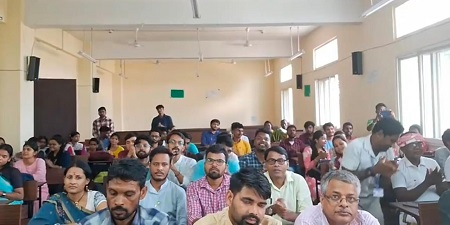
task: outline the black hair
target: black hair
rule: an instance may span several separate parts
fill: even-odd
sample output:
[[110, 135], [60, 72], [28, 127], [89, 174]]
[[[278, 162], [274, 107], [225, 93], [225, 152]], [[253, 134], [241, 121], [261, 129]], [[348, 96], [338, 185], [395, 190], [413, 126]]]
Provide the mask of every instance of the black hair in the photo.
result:
[[265, 121], [264, 123], [264, 127], [267, 123], [268, 124], [272, 125], [273, 124], [269, 121]]
[[260, 133], [262, 133], [266, 134], [270, 136], [270, 131], [267, 130], [263, 128], [258, 129], [255, 133], [255, 137]]
[[107, 126], [101, 126], [99, 130], [101, 132], [109, 132], [111, 129]]
[[182, 132], [178, 131], [174, 131], [170, 132], [167, 136], [167, 143], [173, 135], [177, 135], [181, 137], [183, 140], [184, 142], [185, 138], [185, 137]]
[[[13, 147], [11, 145], [7, 144], [1, 144], [0, 147], [1, 150], [4, 150], [8, 152], [9, 157], [10, 159], [13, 155]], [[7, 162], [4, 167], [8, 167], [11, 166], [10, 162]]]
[[275, 152], [281, 155], [284, 155], [286, 159], [289, 159], [287, 151], [282, 147], [280, 146], [273, 146], [271, 147], [265, 151], [264, 156], [264, 160], [267, 160], [267, 158], [270, 152]]
[[348, 141], [344, 135], [342, 134], [336, 134], [338, 135], [335, 134], [332, 140], [333, 145], [334, 145], [334, 141], [338, 139], [340, 139], [344, 141], [344, 142], [348, 142]]
[[37, 142], [28, 140], [28, 141], [25, 142], [23, 146], [23, 147], [28, 146], [33, 149], [33, 151], [37, 152], [39, 150], [39, 146], [38, 146]]
[[344, 135], [345, 133], [343, 131], [339, 130], [335, 132], [334, 135]]
[[243, 168], [238, 172], [232, 175], [230, 179], [230, 185], [229, 189], [235, 196], [239, 192], [245, 187], [255, 190], [261, 198], [262, 197], [265, 201], [271, 197], [271, 187], [269, 182], [265, 175], [259, 171], [253, 168], [247, 167], [248, 168]]
[[89, 165], [85, 162], [81, 160], [75, 160], [71, 165], [64, 170], [64, 175], [66, 175], [69, 169], [75, 167], [80, 168], [82, 170], [85, 175], [87, 179], [91, 179], [92, 181], [93, 174], [91, 169]]
[[306, 121], [304, 124], [304, 128], [307, 129], [308, 129], [309, 126], [311, 126], [315, 127], [315, 123], [311, 121]]
[[162, 109], [164, 109], [164, 106], [160, 104], [161, 105], [157, 105], [156, 108], [157, 110]]
[[55, 135], [49, 139], [49, 141], [53, 140], [57, 142], [60, 146], [60, 148], [56, 156], [57, 159], [61, 154], [63, 154], [65, 148], [66, 142], [62, 136], [58, 134], [57, 134]]
[[36, 143], [40, 140], [35, 137], [31, 137], [26, 141], [36, 142]]
[[71, 131], [70, 136], [71, 138], [77, 135], [80, 135], [80, 133], [76, 131], [72, 132]]
[[313, 132], [313, 144], [310, 146], [312, 151], [311, 158], [311, 160], [314, 160], [318, 155], [319, 150], [316, 148], [317, 140], [324, 136], [324, 131], [320, 130]]
[[345, 122], [342, 126], [343, 129], [345, 126], [349, 126], [353, 127], [353, 124], [350, 122]]
[[329, 127], [334, 127], [334, 125], [330, 122], [326, 123], [322, 126], [322, 128], [324, 131]]
[[119, 179], [123, 181], [134, 181], [138, 183], [141, 189], [145, 187], [146, 177], [147, 177], [148, 169], [141, 162], [136, 159], [123, 158], [119, 160], [115, 163], [111, 165], [108, 171], [107, 182], [108, 182], [114, 179]]
[[151, 133], [155, 132], [159, 134], [160, 136], [160, 129], [152, 129], [149, 131], [149, 135], [151, 135]]
[[423, 130], [421, 126], [417, 124], [414, 124], [410, 126], [409, 129], [409, 130], [413, 129], [417, 129], [420, 135], [421, 134], [422, 135], [423, 134]]
[[217, 119], [212, 119], [210, 122], [210, 124], [214, 123], [218, 123], [220, 126], [220, 121]]
[[44, 139], [46, 144], [48, 144], [48, 140], [46, 136], [38, 136], [37, 138], [37, 142], [38, 142], [43, 139]]
[[289, 125], [286, 130], [289, 130], [291, 128], [295, 128], [296, 131], [297, 129], [295, 125]]
[[89, 141], [89, 143], [93, 141], [96, 142], [97, 145], [100, 144], [99, 140], [96, 138], [91, 138]]
[[141, 135], [137, 137], [134, 143], [135, 145], [140, 144], [141, 140], [147, 141], [149, 145], [152, 143], [149, 137], [144, 135]]
[[184, 131], [181, 131], [181, 132], [185, 138], [186, 139], [188, 139], [192, 141], [192, 136], [188, 133]]
[[[116, 136], [119, 141], [120, 139], [119, 134], [116, 132], [112, 134], [109, 136], [110, 139], [115, 136], [115, 138]], [[112, 145], [110, 141], [109, 144], [107, 148], [108, 150], [112, 150], [110, 149]]]
[[207, 149], [204, 156], [206, 158], [209, 153], [218, 154], [224, 154], [225, 158], [225, 162], [228, 162], [228, 153], [225, 148], [225, 145], [220, 144], [216, 144], [207, 148]]
[[383, 132], [384, 136], [391, 136], [403, 134], [404, 128], [400, 122], [393, 118], [389, 117], [386, 118], [383, 118], [378, 121], [373, 128], [372, 133], [373, 134], [380, 132], [380, 131]]
[[163, 127], [159, 127], [158, 129], [161, 136], [162, 131], [163, 132], [167, 132], [167, 128]]
[[102, 110], [106, 111], [106, 108], [103, 106], [98, 108], [98, 112], [100, 112]]
[[131, 133], [127, 133], [127, 135], [126, 135], [124, 140], [126, 141], [127, 140], [133, 137], [137, 137], [137, 134], [134, 132], [129, 132]]
[[172, 152], [167, 149], [167, 148], [163, 146], [160, 146], [156, 148], [151, 151], [149, 155], [149, 161], [152, 162], [152, 159], [156, 156], [154, 155], [161, 154], [166, 154], [168, 155], [170, 160], [168, 161], [171, 162], [173, 157], [173, 156]]
[[220, 133], [217, 135], [216, 144], [222, 144], [228, 147], [233, 147], [233, 142], [230, 134], [229, 134], [225, 132], [221, 133]]
[[448, 130], [445, 130], [441, 137], [444, 144], [445, 146], [446, 144], [446, 142], [450, 142], [450, 129], [446, 129]]
[[6, 143], [5, 139], [2, 137], [0, 137], [0, 141], [1, 140], [5, 143]]
[[376, 110], [380, 109], [382, 107], [388, 108], [387, 107], [384, 103], [378, 103], [375, 107]]
[[244, 127], [241, 123], [237, 122], [233, 122], [231, 125], [231, 130], [240, 129], [244, 129]]

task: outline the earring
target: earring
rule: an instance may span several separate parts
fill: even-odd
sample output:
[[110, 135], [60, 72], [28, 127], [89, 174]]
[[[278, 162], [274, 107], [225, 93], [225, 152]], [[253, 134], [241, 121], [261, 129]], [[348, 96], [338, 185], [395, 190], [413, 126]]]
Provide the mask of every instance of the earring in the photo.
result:
[[89, 188], [87, 184], [85, 187], [86, 192], [90, 191], [89, 190]]

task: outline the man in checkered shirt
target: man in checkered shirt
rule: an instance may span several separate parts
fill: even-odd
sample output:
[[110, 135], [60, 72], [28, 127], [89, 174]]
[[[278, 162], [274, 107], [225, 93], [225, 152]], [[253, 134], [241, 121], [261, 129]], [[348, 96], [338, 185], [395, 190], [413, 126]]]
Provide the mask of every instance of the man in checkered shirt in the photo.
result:
[[102, 126], [106, 126], [110, 128], [110, 133], [113, 133], [114, 131], [114, 123], [110, 117], [109, 119], [106, 115], [106, 108], [102, 106], [102, 107], [99, 108], [98, 111], [99, 118], [95, 119], [93, 122], [93, 128], [92, 133], [93, 137], [97, 138], [97, 140], [100, 136], [100, 129]]

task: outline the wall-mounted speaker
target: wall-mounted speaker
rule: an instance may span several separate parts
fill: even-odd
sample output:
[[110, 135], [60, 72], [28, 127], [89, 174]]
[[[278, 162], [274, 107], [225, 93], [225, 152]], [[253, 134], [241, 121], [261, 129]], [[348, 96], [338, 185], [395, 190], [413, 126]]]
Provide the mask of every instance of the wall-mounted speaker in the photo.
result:
[[33, 81], [38, 80], [39, 76], [40, 58], [34, 56], [30, 56], [28, 60], [28, 68], [26, 80], [31, 81]]
[[93, 89], [93, 93], [99, 93], [100, 82], [100, 78], [93, 78], [93, 87], [92, 85]]
[[360, 51], [356, 52], [353, 52], [352, 55], [352, 70], [354, 75], [362, 75], [363, 73], [363, 67], [362, 52]]
[[303, 89], [303, 87], [302, 74], [298, 74], [300, 75], [296, 75], [296, 85], [297, 89]]

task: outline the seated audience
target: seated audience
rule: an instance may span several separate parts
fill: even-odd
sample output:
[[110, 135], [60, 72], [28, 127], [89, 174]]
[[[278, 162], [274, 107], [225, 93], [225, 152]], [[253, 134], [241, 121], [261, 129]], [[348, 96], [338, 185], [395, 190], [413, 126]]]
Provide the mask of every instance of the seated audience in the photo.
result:
[[342, 131], [344, 132], [345, 138], [348, 140], [346, 141], [350, 141], [354, 139], [353, 134], [353, 124], [350, 122], [345, 122], [342, 126]]
[[124, 149], [123, 147], [119, 145], [119, 137], [118, 133], [113, 133], [110, 137], [110, 143], [108, 147], [108, 151], [116, 160], [118, 157], [120, 152], [124, 151]]
[[322, 126], [323, 130], [323, 131], [326, 135], [326, 142], [324, 148], [327, 152], [331, 152], [333, 148], [333, 145], [332, 140], [335, 134], [335, 130], [334, 126], [331, 122], [327, 122], [329, 123], [326, 123]]
[[223, 132], [224, 133], [220, 133], [217, 137], [216, 144], [220, 144], [225, 145], [226, 149], [228, 154], [229, 160], [239, 162], [239, 158], [238, 157], [233, 151], [233, 141], [230, 134]]
[[166, 146], [167, 144], [167, 137], [168, 133], [167, 129], [163, 127], [159, 127], [158, 129], [159, 131], [160, 137], [158, 145], [161, 146]]
[[301, 134], [298, 138], [306, 145], [307, 145], [311, 146], [313, 143], [312, 137], [314, 132], [315, 132], [315, 123], [311, 121], [306, 121], [304, 125], [304, 133]]
[[281, 225], [281, 222], [269, 216], [265, 215], [266, 201], [270, 198], [271, 194], [270, 185], [265, 176], [258, 171], [251, 168], [246, 168], [233, 175], [230, 180], [230, 188], [226, 195], [226, 201], [227, 207], [222, 210], [205, 216], [193, 224], [198, 225], [221, 224], [244, 224]]
[[103, 150], [100, 143], [98, 139], [94, 138], [91, 138], [89, 141], [89, 146], [88, 150], [89, 156], [88, 160], [91, 161], [113, 161], [113, 156], [107, 152], [103, 151]]
[[450, 129], [447, 129], [442, 135], [442, 141], [444, 146], [441, 147], [435, 150], [435, 159], [441, 168], [444, 168], [445, 166], [446, 161], [450, 155]]
[[0, 145], [5, 144], [6, 143], [4, 138], [2, 137], [0, 137]]
[[230, 186], [230, 176], [226, 174], [228, 158], [228, 155], [223, 145], [212, 145], [206, 150], [205, 157], [206, 162], [205, 165], [205, 177], [197, 181], [193, 182], [188, 186], [186, 191], [188, 212], [187, 211], [188, 219], [188, 225], [191, 225], [201, 218], [209, 214], [218, 212], [222, 210], [226, 207], [226, 196]]
[[187, 224], [187, 217], [186, 194], [184, 189], [166, 178], [170, 170], [172, 158], [172, 153], [165, 147], [161, 146], [151, 151], [149, 158], [150, 158], [149, 168], [150, 180], [146, 182], [147, 192], [145, 198], [140, 201], [140, 206], [147, 208], [154, 208], [167, 214], [169, 218], [169, 224], [173, 225], [182, 224]]
[[251, 153], [251, 147], [249, 143], [248, 138], [245, 141], [243, 138], [244, 130], [244, 126], [240, 123], [235, 122], [237, 123], [233, 123], [231, 128], [232, 130], [232, 136], [234, 144], [233, 145], [233, 149], [234, 153], [240, 157]]
[[289, 124], [288, 123], [285, 119], [284, 119], [280, 121], [280, 127], [276, 130], [271, 133], [270, 132], [271, 137], [271, 141], [274, 142], [279, 142], [287, 138], [287, 128]]
[[71, 159], [69, 153], [65, 151], [64, 150], [65, 143], [63, 138], [59, 135], [54, 135], [49, 141], [49, 152], [47, 156], [46, 163], [48, 167], [53, 168], [66, 168], [70, 165], [71, 161]]
[[7, 144], [1, 144], [0, 147], [0, 200], [10, 200], [7, 204], [12, 205], [21, 205], [23, 202], [24, 193], [23, 186], [23, 181], [22, 176], [19, 170], [11, 165], [11, 162], [13, 154], [13, 149], [11, 145]]
[[[409, 132], [417, 133], [423, 136], [423, 130], [421, 126], [417, 124], [416, 124], [409, 126]], [[426, 140], [423, 144], [423, 152], [428, 152], [429, 150]]]
[[340, 170], [342, 161], [342, 156], [343, 158], [344, 151], [347, 146], [347, 139], [342, 135], [335, 135], [333, 139], [334, 151], [334, 155], [330, 161], [330, 169], [333, 170]]
[[308, 207], [312, 206], [312, 202], [308, 186], [305, 180], [301, 175], [288, 171], [289, 163], [288, 154], [281, 146], [274, 146], [265, 151], [265, 166], [267, 170], [265, 174], [270, 184], [271, 190], [271, 198], [266, 202], [270, 205], [267, 210], [267, 214], [270, 215], [279, 220], [284, 224], [293, 224], [300, 213]]
[[151, 143], [150, 141], [151, 147], [151, 149], [153, 149], [159, 146], [159, 143], [161, 138], [160, 131], [156, 130], [150, 130], [150, 137]]
[[202, 132], [201, 139], [201, 145], [206, 147], [206, 148], [212, 145], [216, 144], [217, 137], [220, 133], [220, 121], [217, 119], [212, 119], [210, 123], [210, 130]]
[[169, 134], [167, 138], [168, 142], [168, 149], [172, 152], [173, 156], [171, 169], [168, 176], [169, 180], [183, 187], [183, 188], [187, 188], [188, 185], [191, 181], [192, 174], [197, 161], [191, 158], [185, 156], [185, 150], [184, 137], [182, 133], [177, 131], [174, 131]]
[[310, 207], [303, 211], [295, 221], [295, 225], [378, 225], [380, 224], [376, 218], [366, 211], [358, 210], [359, 195], [361, 190], [361, 185], [359, 179], [351, 173], [347, 171], [331, 171], [323, 176], [321, 180], [321, 187], [322, 193], [320, 202], [317, 206]]
[[[397, 200], [401, 202], [411, 202], [434, 201], [438, 201], [441, 195], [447, 188], [447, 184], [443, 181], [443, 177], [440, 171], [440, 167], [435, 160], [422, 156], [424, 139], [419, 133], [408, 132], [404, 134], [398, 139], [397, 143], [405, 157], [400, 160], [398, 164], [398, 170], [391, 178], [392, 184]], [[414, 218], [402, 213], [400, 215], [400, 224], [407, 224], [412, 223], [416, 224], [417, 222]]]
[[189, 133], [185, 132], [180, 132], [184, 135], [185, 139], [185, 143], [186, 153], [192, 155], [190, 156], [196, 157], [196, 156], [199, 152], [198, 148], [197, 147], [194, 143], [191, 143], [192, 137]]
[[263, 130], [264, 129], [270, 133], [271, 134], [274, 132], [272, 123], [269, 121], [265, 121], [263, 126]]
[[[18, 169], [22, 174], [27, 174], [32, 175], [35, 181], [40, 182], [46, 182], [46, 165], [45, 160], [36, 157], [38, 150], [38, 146], [36, 142], [27, 141], [23, 146], [22, 153], [22, 159], [14, 163], [14, 167]], [[41, 193], [41, 202], [48, 199], [49, 193], [48, 184], [43, 184], [40, 189]], [[39, 208], [39, 202], [36, 200], [34, 208], [36, 211], [36, 213]], [[39, 197], [39, 189], [38, 192]]]
[[375, 110], [376, 116], [374, 119], [369, 119], [367, 123], [367, 131], [371, 132], [374, 126], [382, 117], [380, 113], [387, 110], [387, 106], [383, 103], [379, 103], [375, 106], [376, 112]]
[[147, 191], [147, 187], [145, 186], [147, 170], [143, 164], [138, 163], [136, 159], [122, 159], [117, 161], [117, 163], [112, 164], [108, 172], [107, 181], [107, 204], [108, 208], [97, 212], [87, 217], [80, 222], [79, 225], [113, 225], [118, 224], [145, 225], [168, 224], [168, 218], [166, 214], [154, 208], [146, 208], [139, 206], [139, 201], [145, 198]]
[[100, 134], [98, 138], [98, 139], [101, 145], [100, 145], [103, 150], [103, 151], [107, 151], [109, 147], [110, 143], [110, 139], [109, 138], [110, 134], [110, 130], [112, 130], [107, 126], [103, 126], [99, 128]]
[[128, 133], [125, 137], [125, 147], [124, 151], [120, 152], [118, 156], [118, 158], [137, 158], [135, 150], [134, 142], [135, 143], [137, 137], [136, 133], [132, 132], [133, 133]]
[[45, 159], [47, 157], [47, 153], [49, 152], [48, 144], [48, 140], [46, 136], [40, 136], [36, 138], [37, 143], [39, 147], [39, 151], [37, 155], [38, 158]]
[[400, 122], [393, 118], [383, 118], [376, 123], [372, 130], [372, 134], [369, 136], [355, 139], [349, 143], [343, 156], [341, 168], [352, 172], [358, 177], [361, 182], [361, 191], [359, 204], [362, 209], [367, 211], [377, 218], [382, 225], [384, 224], [384, 220], [383, 213], [381, 209], [380, 200], [384, 195], [382, 190], [390, 188], [391, 183], [390, 178], [397, 170], [397, 164], [394, 160], [394, 153], [392, 147], [396, 142], [404, 129]]
[[92, 191], [87, 188], [91, 180], [92, 174], [90, 167], [85, 162], [78, 160], [64, 171], [64, 192], [58, 193], [51, 196], [49, 200], [45, 202], [37, 214], [30, 220], [29, 224], [32, 225], [67, 224], [74, 224], [78, 223], [86, 217], [107, 207], [105, 196], [101, 193], [97, 191]]
[[79, 142], [80, 136], [79, 132], [75, 132], [77, 131], [70, 133], [70, 141], [66, 144], [65, 149], [65, 151], [70, 152], [68, 153], [72, 156], [77, 155], [86, 155], [87, 153], [85, 146], [81, 143]]
[[296, 129], [295, 125], [289, 125], [287, 129], [287, 138], [283, 140], [280, 144], [280, 147], [284, 148], [287, 152], [288, 153], [289, 167], [290, 170], [298, 174], [304, 174], [303, 172], [304, 166], [303, 159], [301, 156], [306, 145], [298, 138], [296, 136], [297, 129]]
[[326, 136], [323, 131], [319, 130], [313, 133], [313, 145], [305, 148], [303, 152], [303, 160], [305, 168], [305, 178], [308, 184], [312, 200], [317, 200], [318, 192], [316, 185], [316, 181], [320, 179], [321, 174], [320, 167], [321, 166], [330, 159], [330, 155], [325, 149], [326, 140]]
[[265, 151], [271, 147], [271, 142], [269, 132], [263, 129], [258, 129], [255, 134], [254, 145], [255, 149], [249, 154], [239, 158], [239, 164], [240, 168], [245, 168], [249, 167], [254, 168], [262, 172], [264, 172], [264, 155]]

